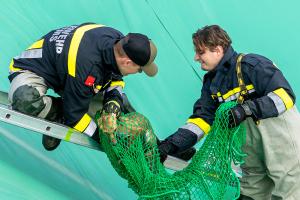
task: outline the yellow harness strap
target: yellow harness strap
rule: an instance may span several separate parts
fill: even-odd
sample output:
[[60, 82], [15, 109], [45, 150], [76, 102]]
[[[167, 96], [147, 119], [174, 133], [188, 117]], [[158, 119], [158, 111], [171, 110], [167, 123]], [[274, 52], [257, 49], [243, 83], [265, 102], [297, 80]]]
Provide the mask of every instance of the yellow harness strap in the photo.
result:
[[244, 100], [244, 95], [245, 97], [248, 93], [246, 86], [243, 79], [241, 68], [241, 62], [244, 55], [245, 54], [240, 54], [237, 59], [236, 68], [237, 77], [239, 86], [241, 90], [239, 97], [237, 98], [237, 102], [240, 104], [242, 104]]

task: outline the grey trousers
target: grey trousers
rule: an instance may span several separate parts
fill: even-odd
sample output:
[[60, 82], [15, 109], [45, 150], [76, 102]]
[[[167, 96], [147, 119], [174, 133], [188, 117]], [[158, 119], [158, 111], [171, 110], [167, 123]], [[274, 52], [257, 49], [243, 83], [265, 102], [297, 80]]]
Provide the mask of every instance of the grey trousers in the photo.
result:
[[[52, 104], [52, 98], [46, 95], [48, 88], [44, 79], [36, 74], [30, 71], [26, 70], [22, 70], [20, 74], [18, 75], [12, 80], [8, 94], [8, 98], [9, 102], [13, 107], [15, 109], [21, 112], [42, 118], [46, 117], [50, 111]], [[13, 104], [18, 104], [20, 105], [15, 105], [16, 109]], [[19, 89], [23, 87], [23, 91]]]
[[245, 163], [241, 167], [243, 171], [243, 175], [240, 179], [241, 187], [241, 194], [252, 198], [255, 200], [275, 200], [279, 199], [288, 200], [300, 200], [300, 116], [295, 105], [294, 107], [288, 110], [278, 117], [261, 120], [257, 126], [252, 119], [247, 119], [244, 124], [245, 124], [247, 130], [246, 139], [246, 143], [243, 147], [243, 151], [248, 155], [245, 159]]

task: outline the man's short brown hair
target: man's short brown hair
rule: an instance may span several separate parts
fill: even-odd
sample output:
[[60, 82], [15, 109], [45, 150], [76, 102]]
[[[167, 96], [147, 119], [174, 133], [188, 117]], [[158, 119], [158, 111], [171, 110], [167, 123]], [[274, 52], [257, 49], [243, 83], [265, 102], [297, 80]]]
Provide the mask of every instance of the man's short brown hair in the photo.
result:
[[204, 26], [203, 28], [199, 29], [192, 35], [193, 43], [195, 47], [196, 51], [203, 51], [203, 48], [206, 47], [210, 50], [213, 51], [215, 47], [220, 46], [224, 47], [223, 48], [224, 52], [227, 50], [231, 43], [232, 42], [226, 31], [221, 28], [220, 26], [216, 25], [212, 25], [208, 26]]

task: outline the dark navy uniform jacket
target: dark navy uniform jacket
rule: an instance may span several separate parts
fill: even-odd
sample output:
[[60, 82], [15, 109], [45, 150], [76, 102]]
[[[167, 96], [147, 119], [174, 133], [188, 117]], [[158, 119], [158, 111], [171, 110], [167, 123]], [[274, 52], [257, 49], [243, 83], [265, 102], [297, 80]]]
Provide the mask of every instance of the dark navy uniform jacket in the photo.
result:
[[[245, 100], [250, 100], [252, 101], [247, 101], [254, 116], [258, 120], [272, 117], [276, 117], [294, 105], [295, 101], [295, 96], [289, 84], [280, 70], [276, 67], [272, 61], [262, 56], [254, 54], [246, 54], [243, 58], [241, 64], [243, 78], [248, 92]], [[230, 46], [225, 53], [223, 58], [213, 71], [206, 73], [204, 77], [202, 90], [201, 91], [201, 97], [195, 102], [193, 112], [185, 125], [178, 130], [181, 131], [190, 131], [197, 134], [198, 140], [208, 133], [214, 120], [216, 110], [221, 103], [229, 101], [235, 101], [240, 94], [240, 89], [238, 83], [236, 72], [236, 66], [238, 54]]]
[[14, 58], [10, 66], [10, 80], [16, 74], [15, 72], [24, 69], [32, 71], [44, 78], [48, 86], [53, 89], [62, 96], [64, 107], [64, 112], [65, 124], [71, 126], [80, 131], [84, 132], [93, 120], [87, 113], [91, 99], [98, 91], [106, 91], [104, 101], [115, 100], [122, 104], [122, 89], [124, 85], [121, 74], [117, 66], [114, 55], [113, 46], [117, 41], [124, 37], [122, 33], [112, 28], [97, 24], [89, 23], [84, 24], [69, 26], [54, 30], [50, 32], [37, 41], [20, 55]]

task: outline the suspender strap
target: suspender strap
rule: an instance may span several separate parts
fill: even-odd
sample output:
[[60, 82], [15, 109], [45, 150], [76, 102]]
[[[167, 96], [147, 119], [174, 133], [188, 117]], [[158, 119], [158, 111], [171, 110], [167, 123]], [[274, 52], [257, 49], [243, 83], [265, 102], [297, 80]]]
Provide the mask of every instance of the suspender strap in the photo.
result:
[[237, 102], [240, 104], [242, 104], [244, 100], [244, 98], [247, 94], [248, 92], [243, 79], [241, 68], [241, 62], [244, 55], [245, 54], [239, 54], [238, 59], [237, 57], [236, 69], [237, 77], [239, 86], [241, 90], [239, 97], [237, 98]]

